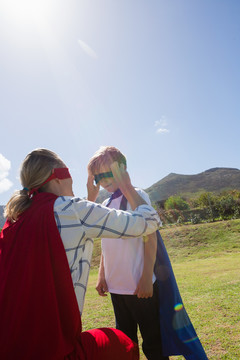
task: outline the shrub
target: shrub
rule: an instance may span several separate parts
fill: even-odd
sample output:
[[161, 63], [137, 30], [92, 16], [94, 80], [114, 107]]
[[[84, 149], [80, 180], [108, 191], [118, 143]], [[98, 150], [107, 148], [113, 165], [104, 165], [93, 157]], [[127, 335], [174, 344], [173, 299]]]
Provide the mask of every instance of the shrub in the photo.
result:
[[194, 214], [190, 217], [192, 218], [190, 219], [192, 224], [197, 224], [201, 222], [201, 218], [199, 214]]
[[232, 195], [228, 195], [220, 197], [216, 204], [216, 207], [218, 211], [221, 218], [226, 219], [232, 216], [233, 216], [237, 206], [237, 202], [233, 197]]
[[200, 207], [213, 207], [215, 204], [216, 200], [216, 196], [212, 195], [214, 194], [210, 192], [205, 192], [200, 195], [197, 201]]
[[172, 209], [181, 210], [185, 210], [189, 209], [189, 204], [179, 196], [170, 196], [166, 201], [164, 206], [166, 210]]

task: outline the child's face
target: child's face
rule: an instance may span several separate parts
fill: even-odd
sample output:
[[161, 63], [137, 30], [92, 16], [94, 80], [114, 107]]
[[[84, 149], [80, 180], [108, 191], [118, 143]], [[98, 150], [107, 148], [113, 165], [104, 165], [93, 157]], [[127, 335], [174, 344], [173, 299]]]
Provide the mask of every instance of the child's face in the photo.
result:
[[[112, 177], [105, 177], [99, 180], [99, 184], [106, 190], [109, 192], [115, 192], [118, 188], [118, 186], [114, 178]], [[111, 170], [110, 165], [104, 164], [106, 165], [102, 165], [94, 174], [94, 175], [98, 175], [99, 174], [111, 172]]]

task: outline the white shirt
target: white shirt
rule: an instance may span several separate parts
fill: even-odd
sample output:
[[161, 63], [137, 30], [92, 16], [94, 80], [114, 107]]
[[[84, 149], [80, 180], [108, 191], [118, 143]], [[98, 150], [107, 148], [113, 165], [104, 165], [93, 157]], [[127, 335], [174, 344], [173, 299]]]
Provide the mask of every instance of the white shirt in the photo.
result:
[[[109, 292], [119, 294], [132, 295], [135, 291], [138, 283], [142, 274], [144, 262], [144, 245], [142, 237], [136, 237], [131, 239], [126, 239], [122, 238], [115, 241], [110, 238], [102, 238], [102, 251], [105, 277]], [[109, 205], [109, 208], [119, 209], [122, 198], [122, 195], [120, 197], [113, 199]], [[140, 196], [150, 205], [151, 203], [148, 194], [141, 189], [136, 189]], [[127, 210], [131, 209], [129, 203], [127, 203]], [[103, 202], [104, 206], [108, 201], [108, 199]], [[153, 275], [153, 283], [155, 280], [155, 275]]]
[[98, 237], [112, 238], [117, 242], [116, 238], [130, 238], [151, 233], [159, 227], [160, 220], [155, 210], [150, 205], [141, 205], [134, 211], [125, 212], [120, 210], [110, 209], [98, 204], [75, 197], [65, 196], [57, 198], [54, 204], [54, 213], [56, 221], [64, 246], [69, 264], [75, 291], [80, 311], [82, 313], [91, 260], [92, 255], [93, 243], [92, 238], [100, 238]]

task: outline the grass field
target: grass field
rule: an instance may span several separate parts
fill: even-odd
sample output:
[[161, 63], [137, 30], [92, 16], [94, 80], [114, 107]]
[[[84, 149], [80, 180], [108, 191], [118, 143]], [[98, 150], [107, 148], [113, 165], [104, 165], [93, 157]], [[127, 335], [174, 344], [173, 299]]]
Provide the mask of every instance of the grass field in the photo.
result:
[[[219, 359], [240, 360], [240, 237], [240, 220], [229, 221], [197, 225], [173, 226], [162, 229], [161, 233], [171, 259], [175, 274], [184, 304], [200, 339], [204, 347], [209, 359]], [[88, 287], [83, 315], [83, 330], [105, 326], [114, 326], [114, 317], [109, 295], [106, 299], [98, 296], [95, 287], [97, 276], [97, 266], [100, 250], [99, 241], [97, 239], [93, 259], [93, 267], [90, 274]], [[180, 356], [170, 358], [173, 360], [179, 360], [184, 358]], [[141, 360], [146, 359], [141, 351]], [[142, 338], [138, 335], [140, 343]]]

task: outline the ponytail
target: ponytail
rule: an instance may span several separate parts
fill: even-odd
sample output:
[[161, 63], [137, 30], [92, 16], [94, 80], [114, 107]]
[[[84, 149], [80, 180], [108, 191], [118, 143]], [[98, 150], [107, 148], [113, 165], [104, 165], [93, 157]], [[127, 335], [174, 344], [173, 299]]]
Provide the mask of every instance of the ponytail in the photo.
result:
[[28, 191], [23, 189], [24, 190], [17, 190], [12, 196], [8, 202], [4, 210], [4, 216], [10, 220], [12, 222], [17, 220], [18, 216], [30, 207], [32, 201], [28, 195]]
[[[32, 197], [29, 197], [29, 192], [31, 189], [38, 188], [50, 175], [53, 169], [57, 167], [65, 167], [64, 163], [58, 156], [58, 155], [51, 151], [46, 149], [36, 149], [27, 155], [21, 166], [20, 171], [20, 178], [23, 189], [15, 192], [10, 199], [7, 204], [4, 211], [4, 216], [13, 222], [17, 220], [21, 213], [22, 213], [30, 207], [32, 202]], [[39, 191], [45, 191], [49, 184], [46, 184], [40, 188]]]

